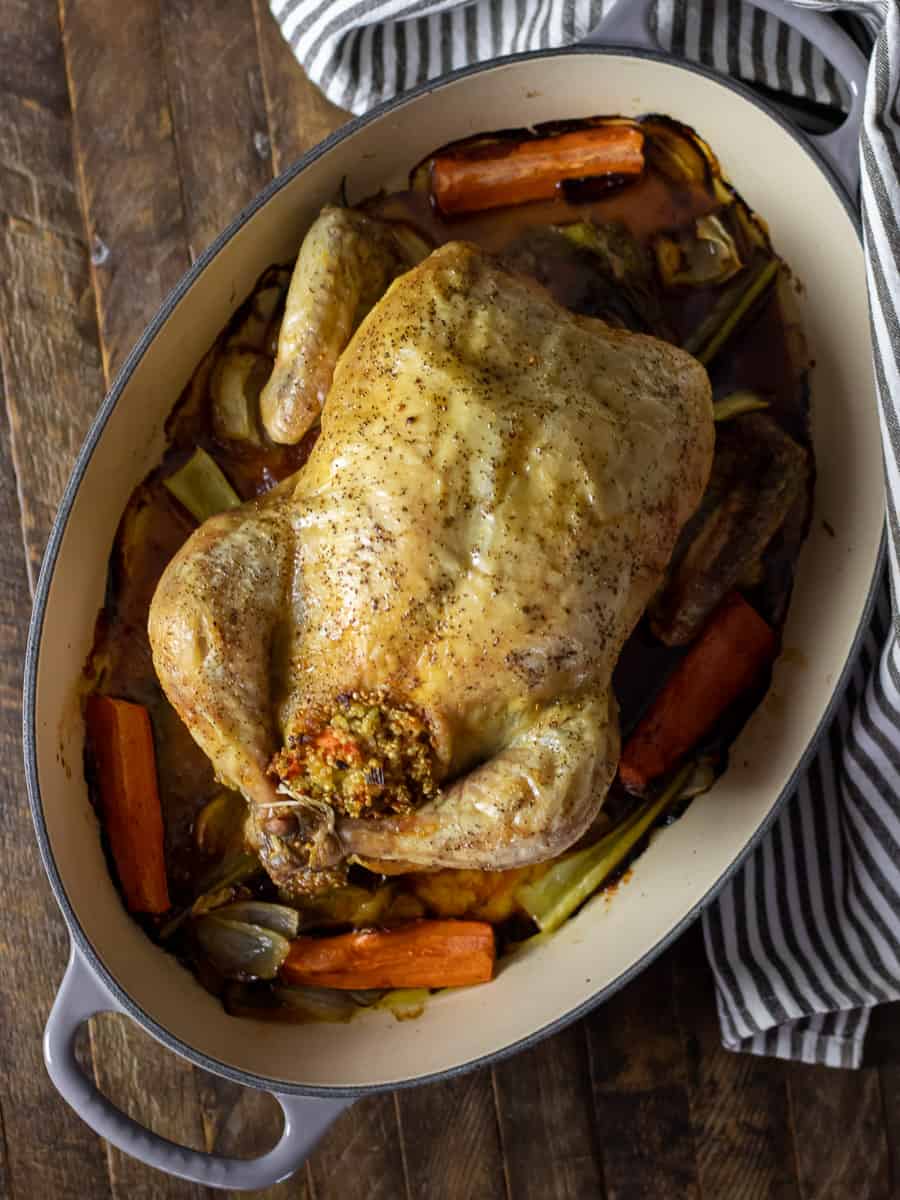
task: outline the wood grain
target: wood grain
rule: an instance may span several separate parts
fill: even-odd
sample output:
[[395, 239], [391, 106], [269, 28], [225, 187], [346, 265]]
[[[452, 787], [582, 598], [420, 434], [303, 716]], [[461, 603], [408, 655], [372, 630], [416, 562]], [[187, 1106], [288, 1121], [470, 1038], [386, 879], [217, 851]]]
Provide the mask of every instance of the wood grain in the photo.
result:
[[688, 1097], [701, 1192], [704, 1197], [728, 1196], [731, 1200], [800, 1200], [794, 1170], [785, 1066], [781, 1063], [726, 1051], [722, 1046], [715, 1005], [713, 976], [706, 962], [699, 922], [682, 939], [675, 952], [674, 993], [676, 1012], [686, 1051]]
[[12, 1188], [8, 1165], [8, 1150], [6, 1142], [6, 1136], [5, 1127], [2, 1114], [2, 1107], [0, 1107], [0, 1195], [7, 1197], [12, 1196]]
[[[12, 449], [18, 478], [30, 481], [21, 507], [32, 582], [43, 543], [72, 461], [92, 412], [84, 400], [100, 401], [103, 385], [83, 227], [73, 180], [70, 118], [66, 96], [41, 77], [30, 96], [19, 67], [35, 44], [46, 73], [65, 80], [55, 5], [45, 2], [13, 6], [3, 20], [3, 57], [0, 61], [0, 216], [3, 220], [0, 253], [0, 323], [7, 377], [6, 396], [13, 436]], [[6, 90], [7, 77], [19, 88]], [[56, 56], [51, 53], [55, 35]]]
[[[199, 1151], [206, 1148], [193, 1068], [159, 1044], [127, 1018], [114, 1014], [101, 1014], [90, 1022], [95, 1076], [98, 1086], [117, 1106], [145, 1126], [169, 1139]], [[107, 1144], [112, 1196], [130, 1200], [154, 1200], [157, 1196], [181, 1200], [214, 1200], [212, 1190], [169, 1177], [150, 1169]]]
[[[890, 1064], [881, 1066], [878, 1071], [882, 1102], [883, 1116], [888, 1159], [887, 1166], [890, 1196], [896, 1196], [900, 1190], [900, 1063], [895, 1058]], [[894, 1015], [896, 1021], [896, 1011]]]
[[864, 1065], [878, 1069], [883, 1115], [888, 1155], [888, 1174], [891, 1197], [900, 1194], [900, 1001], [877, 1007], [872, 1013], [870, 1027], [866, 1042]]
[[888, 1155], [878, 1071], [870, 1068], [854, 1072], [839, 1071], [824, 1067], [792, 1064], [788, 1077], [794, 1148], [801, 1196], [806, 1200], [832, 1200], [836, 1197], [851, 1197], [855, 1200], [884, 1200], [897, 1194], [890, 1187]]
[[281, 34], [276, 22], [264, 0], [252, 0], [257, 23], [263, 90], [267, 113], [274, 171], [279, 173], [347, 120], [350, 114], [330, 103], [298, 67], [297, 61]]
[[74, 139], [88, 239], [91, 248], [100, 332], [107, 380], [117, 371], [147, 321], [189, 264], [189, 244], [166, 73], [157, 0], [132, 0], [125, 20], [118, 5], [111, 3], [74, 3], [62, 0], [60, 10], [74, 121]]
[[495, 1088], [501, 1140], [511, 1196], [518, 1200], [577, 1200], [604, 1195], [600, 1141], [595, 1127], [585, 1029], [580, 1023], [494, 1067]]
[[185, 222], [191, 259], [196, 257], [272, 179], [272, 164], [254, 15], [248, 0], [162, 0], [162, 35], [168, 95], [171, 108]]
[[[3, 857], [0, 892], [3, 917], [0, 938], [0, 1029], [0, 1195], [25, 1200], [37, 1195], [62, 1200], [78, 1200], [87, 1195], [103, 1200], [109, 1193], [102, 1143], [87, 1133], [78, 1118], [58, 1096], [45, 1071], [40, 1053], [43, 1026], [66, 963], [68, 940], [39, 861], [30, 821], [21, 756], [19, 699], [29, 592], [21, 541], [16, 534], [20, 521], [10, 449], [9, 430], [4, 409], [0, 417], [0, 521], [8, 534], [0, 540], [0, 763], [0, 845]], [[0, 339], [0, 361], [5, 397], [29, 383], [8, 369], [5, 337]]]
[[396, 1093], [404, 1149], [410, 1200], [503, 1200], [508, 1194], [497, 1121], [494, 1095], [490, 1070], [483, 1069], [447, 1081]]
[[309, 1161], [309, 1172], [314, 1200], [402, 1200], [408, 1195], [396, 1106], [392, 1094], [383, 1094], [364, 1098], [358, 1101], [340, 1117]]
[[[56, 460], [69, 457], [83, 430], [83, 417], [71, 427], [54, 416], [54, 407], [72, 392], [80, 397], [100, 376], [79, 214], [71, 179], [70, 124], [55, 6], [32, 1], [5, 6], [0, 37], [0, 382], [3, 404], [0, 420], [0, 558], [0, 841], [3, 855], [0, 889], [2, 912], [0, 991], [0, 1158], [3, 1195], [27, 1198], [37, 1194], [56, 1197], [110, 1196], [103, 1149], [54, 1091], [41, 1061], [41, 1032], [67, 958], [68, 940], [39, 862], [28, 811], [20, 748], [21, 672], [30, 599], [22, 535], [23, 525], [32, 576], [64, 473]], [[21, 477], [45, 459], [44, 490], [33, 494], [26, 510], [18, 501], [13, 459]], [[38, 77], [24, 67], [35, 60], [42, 68]]]
[[605, 1186], [609, 1200], [644, 1197], [660, 1200], [699, 1200], [700, 1192], [688, 1097], [686, 1057], [673, 1002], [674, 962], [672, 949], [586, 1020], [590, 1065], [597, 1125], [602, 1141]]
[[58, 24], [55, 4], [42, 0], [8, 0], [4, 7], [0, 30], [0, 91], [9, 96], [16, 96], [31, 105], [39, 105], [67, 122], [69, 114], [69, 97], [62, 63]]
[[[16, 285], [58, 247], [58, 239], [46, 236], [37, 224], [45, 210], [45, 194], [36, 182], [42, 156], [58, 161], [61, 134], [67, 145], [66, 115], [24, 95], [12, 96], [5, 90], [0, 97], [0, 152], [4, 179], [13, 174], [30, 185], [20, 193], [0, 187], [0, 388], [4, 402], [0, 424], [0, 520], [7, 534], [0, 542], [0, 754], [4, 769], [0, 802], [0, 839], [4, 860], [0, 891], [4, 913], [2, 949], [24, 948], [0, 974], [0, 1023], [5, 1035], [0, 1046], [0, 1190], [5, 1195], [29, 1195], [31, 1179], [36, 1173], [53, 1193], [65, 1198], [81, 1195], [82, 1182], [101, 1196], [108, 1194], [102, 1146], [82, 1141], [78, 1121], [53, 1091], [39, 1055], [42, 1024], [65, 965], [67, 939], [38, 862], [26, 804], [19, 738], [19, 703], [26, 614], [30, 603], [25, 558], [19, 532], [22, 518], [16, 495], [8, 415], [13, 400], [45, 382], [47, 366], [18, 344], [20, 335], [30, 332], [26, 303], [19, 304]], [[50, 370], [71, 359], [72, 345], [55, 337], [49, 342]], [[16, 54], [15, 34], [31, 35], [38, 13], [34, 8], [28, 15], [31, 29], [5, 27], [4, 53]], [[30, 144], [10, 135], [24, 126], [39, 134]], [[64, 1143], [58, 1147], [44, 1136], [49, 1122]], [[35, 289], [33, 303], [42, 301]]]

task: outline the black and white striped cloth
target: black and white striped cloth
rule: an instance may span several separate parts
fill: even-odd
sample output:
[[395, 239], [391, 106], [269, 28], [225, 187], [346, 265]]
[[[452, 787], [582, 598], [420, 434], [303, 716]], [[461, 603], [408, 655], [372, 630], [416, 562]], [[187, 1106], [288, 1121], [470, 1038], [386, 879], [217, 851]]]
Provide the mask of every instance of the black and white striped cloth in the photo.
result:
[[[838, 1066], [859, 1066], [871, 1007], [900, 996], [900, 644], [900, 623], [886, 579], [842, 706], [816, 758], [771, 830], [704, 916], [704, 935], [716, 982], [723, 1041], [731, 1049]], [[448, 70], [503, 54], [575, 43], [600, 23], [606, 0], [270, 0], [273, 11], [303, 67], [334, 102], [357, 113]], [[849, 10], [877, 33], [868, 84], [861, 152], [863, 218], [889, 506], [889, 566], [893, 595], [900, 595], [900, 424], [895, 404], [900, 398], [900, 0], [830, 4], [820, 0], [795, 0], [806, 7]], [[844, 88], [830, 64], [794, 30], [742, 0], [658, 0], [655, 31], [663, 48], [788, 95], [834, 107], [846, 107]]]
[[[599, 24], [611, 0], [270, 0], [272, 11], [306, 72], [334, 103], [359, 114], [411, 87], [463, 66], [502, 55], [576, 43]], [[844, 102], [844, 89], [831, 64], [796, 31], [739, 0], [699, 4], [681, 0], [660, 0], [656, 10], [656, 33], [663, 49], [784, 92], [840, 107]]]

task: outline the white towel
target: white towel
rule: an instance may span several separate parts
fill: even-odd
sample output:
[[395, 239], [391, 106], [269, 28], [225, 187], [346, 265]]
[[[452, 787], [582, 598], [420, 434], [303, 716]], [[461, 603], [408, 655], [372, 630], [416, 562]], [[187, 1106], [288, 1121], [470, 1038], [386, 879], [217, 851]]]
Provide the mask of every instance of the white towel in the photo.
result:
[[[731, 1049], [836, 1066], [859, 1066], [871, 1006], [900, 996], [900, 651], [895, 637], [900, 625], [885, 582], [843, 703], [812, 764], [769, 832], [704, 914], [704, 937], [714, 975], [724, 1044]], [[600, 22], [606, 4], [596, 0], [270, 0], [273, 11], [304, 69], [334, 102], [359, 113], [417, 84], [461, 66], [509, 53], [576, 43]], [[900, 79], [900, 9], [897, 2], [828, 4], [818, 0], [797, 0], [808, 7], [851, 11], [877, 33], [868, 85], [861, 152], [863, 218], [889, 501], [890, 573], [894, 595], [899, 595], [900, 424], [895, 401], [900, 402], [900, 121], [897, 116]], [[667, 51], [772, 89], [836, 108], [846, 107], [846, 91], [831, 65], [793, 29], [742, 0], [690, 4], [686, 0], [659, 0], [654, 21], [657, 39]]]

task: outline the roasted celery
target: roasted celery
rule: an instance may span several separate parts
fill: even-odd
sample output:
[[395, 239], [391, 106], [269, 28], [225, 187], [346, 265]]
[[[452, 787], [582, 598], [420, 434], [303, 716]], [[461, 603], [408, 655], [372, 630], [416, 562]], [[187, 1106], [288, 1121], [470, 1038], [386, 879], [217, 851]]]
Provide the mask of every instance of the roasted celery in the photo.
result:
[[769, 402], [757, 393], [749, 390], [740, 390], [730, 394], [713, 403], [713, 416], [715, 422], [722, 422], [753, 411], [769, 408]]
[[203, 448], [198, 448], [187, 462], [177, 471], [163, 481], [166, 487], [197, 521], [202, 523], [210, 517], [239, 505], [240, 498], [211, 456]]
[[532, 917], [543, 933], [556, 930], [576, 911], [625, 860], [634, 847], [650, 828], [681, 795], [694, 770], [694, 764], [690, 763], [677, 772], [659, 796], [642, 804], [630, 817], [595, 844], [564, 856], [541, 878], [520, 888], [516, 894], [521, 907]]

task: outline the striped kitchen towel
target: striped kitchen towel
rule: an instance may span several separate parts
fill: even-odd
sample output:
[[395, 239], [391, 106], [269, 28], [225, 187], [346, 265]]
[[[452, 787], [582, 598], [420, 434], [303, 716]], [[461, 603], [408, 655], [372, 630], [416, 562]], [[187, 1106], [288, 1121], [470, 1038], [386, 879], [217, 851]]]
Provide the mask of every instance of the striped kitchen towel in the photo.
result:
[[[714, 976], [724, 1044], [731, 1049], [838, 1066], [859, 1066], [871, 1007], [900, 996], [900, 649], [896, 640], [900, 625], [886, 579], [841, 707], [811, 766], [774, 825], [704, 916], [705, 941]], [[609, 0], [275, 0], [273, 11], [303, 67], [335, 103], [358, 112], [449, 70], [503, 54], [575, 43], [598, 25]], [[863, 217], [889, 505], [889, 564], [894, 596], [900, 582], [900, 423], [894, 401], [900, 402], [900, 125], [900, 0], [831, 4], [818, 0], [795, 0], [806, 7], [850, 11], [876, 35], [867, 94], [861, 152]], [[835, 108], [846, 107], [844, 88], [830, 64], [794, 30], [743, 0], [722, 0], [696, 5], [683, 0], [658, 0], [654, 30], [661, 45], [671, 52], [780, 92]]]
[[[272, 11], [306, 73], [334, 103], [358, 114], [416, 85], [463, 66], [505, 54], [570, 45], [598, 26], [613, 0], [371, 0], [270, 0]], [[739, 0], [722, 0], [717, 4], [689, 4], [687, 0], [661, 0], [655, 12], [657, 37], [663, 49], [781, 91], [835, 106], [844, 106], [844, 91], [833, 68], [812, 45], [787, 26]]]

